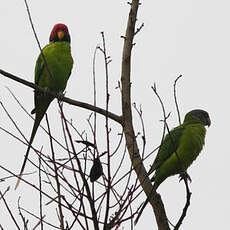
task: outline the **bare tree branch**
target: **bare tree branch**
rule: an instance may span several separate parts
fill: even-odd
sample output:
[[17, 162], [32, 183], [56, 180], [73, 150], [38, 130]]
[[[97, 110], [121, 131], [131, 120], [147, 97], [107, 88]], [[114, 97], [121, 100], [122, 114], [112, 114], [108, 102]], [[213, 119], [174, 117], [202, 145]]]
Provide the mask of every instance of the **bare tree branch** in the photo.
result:
[[61, 192], [59, 178], [58, 173], [58, 169], [57, 165], [55, 161], [55, 156], [53, 143], [52, 138], [50, 127], [47, 114], [46, 115], [46, 119], [49, 135], [50, 140], [50, 144], [52, 155], [52, 157], [54, 168], [55, 177], [57, 189], [58, 201], [59, 216], [60, 224], [60, 229], [63, 230], [64, 230], [64, 217], [61, 202]]
[[27, 86], [36, 90], [40, 92], [46, 93], [50, 95], [51, 95], [59, 100], [67, 103], [73, 105], [89, 110], [94, 111], [104, 116], [108, 116], [111, 119], [121, 124], [122, 122], [122, 117], [115, 114], [98, 107], [91, 105], [90, 104], [74, 100], [63, 96], [64, 97], [60, 97], [60, 95], [55, 93], [51, 91], [47, 91], [47, 89], [42, 88], [37, 85], [16, 76], [1, 69], [0, 70], [0, 74], [11, 79]]
[[181, 225], [183, 221], [186, 216], [188, 208], [190, 205], [190, 201], [192, 193], [190, 192], [188, 184], [188, 180], [186, 180], [184, 179], [186, 190], [186, 202], [182, 212], [181, 216], [178, 221], [174, 228], [174, 230], [178, 230]]
[[[131, 83], [130, 79], [131, 67], [131, 54], [133, 46], [133, 41], [135, 34], [135, 27], [136, 19], [138, 8], [140, 4], [138, 0], [132, 0], [129, 15], [126, 31], [124, 42], [123, 52], [122, 57], [122, 71], [121, 75], [122, 93], [122, 112], [123, 124], [124, 132], [126, 140], [126, 144], [132, 163], [142, 187], [148, 197], [152, 190], [152, 185], [150, 180], [149, 180], [140, 155], [136, 140], [132, 121], [131, 98]], [[155, 192], [151, 197], [150, 202], [153, 208], [156, 217], [158, 228], [161, 230], [169, 229], [169, 227], [163, 203], [159, 195]]]

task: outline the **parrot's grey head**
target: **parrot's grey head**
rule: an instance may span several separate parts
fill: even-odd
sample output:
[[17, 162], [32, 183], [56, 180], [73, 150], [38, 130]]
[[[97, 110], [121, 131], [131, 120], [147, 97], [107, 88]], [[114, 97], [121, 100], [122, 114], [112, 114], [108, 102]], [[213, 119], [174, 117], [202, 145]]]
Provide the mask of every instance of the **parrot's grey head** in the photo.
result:
[[187, 113], [185, 117], [185, 120], [187, 116], [191, 116], [191, 115], [196, 117], [197, 118], [202, 122], [204, 126], [210, 126], [211, 124], [211, 122], [208, 112], [205, 111], [200, 109], [197, 109], [193, 110]]

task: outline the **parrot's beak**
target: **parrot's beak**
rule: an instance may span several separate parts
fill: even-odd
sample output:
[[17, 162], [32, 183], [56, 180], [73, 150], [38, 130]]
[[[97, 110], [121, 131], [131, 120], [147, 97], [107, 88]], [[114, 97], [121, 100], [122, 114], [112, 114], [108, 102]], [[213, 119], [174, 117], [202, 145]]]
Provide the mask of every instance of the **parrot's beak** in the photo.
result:
[[57, 32], [57, 35], [60, 41], [61, 40], [62, 40], [65, 34], [64, 31], [60, 30]]
[[208, 122], [207, 126], [208, 124], [208, 128], [211, 124], [211, 121], [209, 117]]

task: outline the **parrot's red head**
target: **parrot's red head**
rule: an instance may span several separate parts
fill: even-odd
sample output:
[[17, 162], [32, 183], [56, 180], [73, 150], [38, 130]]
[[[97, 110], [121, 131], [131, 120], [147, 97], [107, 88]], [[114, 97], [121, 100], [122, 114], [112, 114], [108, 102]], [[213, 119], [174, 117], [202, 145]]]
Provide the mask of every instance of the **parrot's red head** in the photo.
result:
[[66, 25], [64, 24], [56, 24], [53, 28], [50, 35], [49, 40], [51, 42], [62, 41], [66, 41], [70, 42], [70, 37], [68, 29]]

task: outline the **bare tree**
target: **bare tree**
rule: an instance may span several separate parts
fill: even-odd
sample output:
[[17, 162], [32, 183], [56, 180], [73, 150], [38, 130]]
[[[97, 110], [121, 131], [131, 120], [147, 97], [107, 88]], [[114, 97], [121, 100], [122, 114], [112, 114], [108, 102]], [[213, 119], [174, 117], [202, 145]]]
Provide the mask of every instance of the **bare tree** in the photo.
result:
[[[93, 105], [65, 97], [61, 97], [52, 92], [48, 92], [34, 84], [5, 71], [0, 69], [2, 75], [41, 92], [50, 94], [58, 99], [60, 115], [60, 122], [63, 132], [64, 142], [55, 137], [49, 124], [48, 116], [46, 119], [48, 129], [44, 129], [50, 141], [50, 155], [42, 149], [31, 148], [37, 153], [38, 163], [30, 161], [39, 172], [38, 185], [33, 184], [29, 179], [21, 178], [25, 183], [31, 186], [31, 190], [36, 191], [40, 201], [39, 216], [32, 213], [21, 205], [20, 198], [18, 202], [18, 208], [21, 226], [18, 219], [9, 206], [5, 197], [9, 189], [0, 193], [0, 197], [3, 201], [16, 228], [21, 229], [29, 229], [27, 216], [38, 221], [34, 228], [46, 229], [48, 225], [54, 229], [98, 229], [117, 229], [125, 222], [130, 223], [130, 229], [134, 229], [134, 219], [139, 210], [137, 200], [142, 191], [146, 194], [153, 209], [157, 224], [159, 230], [170, 229], [168, 220], [161, 197], [156, 191], [152, 191], [153, 187], [143, 163], [145, 150], [145, 132], [141, 109], [131, 103], [131, 60], [135, 37], [144, 25], [136, 28], [137, 14], [140, 4], [138, 0], [131, 0], [125, 36], [123, 36], [124, 43], [122, 57], [122, 68], [121, 77], [118, 87], [121, 91], [122, 105], [122, 114], [118, 115], [110, 111], [109, 102], [110, 98], [109, 91], [109, 65], [111, 61], [107, 53], [105, 35], [101, 32], [102, 45], [97, 47], [95, 51], [103, 55], [105, 68], [106, 108], [96, 107], [96, 88], [94, 92], [95, 99]], [[82, 132], [76, 128], [74, 122], [64, 113], [63, 102], [92, 111], [87, 121], [90, 128], [90, 133]], [[105, 118], [104, 122], [105, 126], [104, 135], [105, 149], [98, 149], [98, 141], [97, 130], [102, 128], [97, 126], [97, 114], [102, 114]], [[142, 147], [137, 142], [138, 133], [134, 130], [133, 119], [133, 110], [138, 114], [142, 124]], [[18, 138], [1, 127], [0, 129], [27, 145], [26, 139], [17, 124], [8, 112], [3, 103], [0, 104], [2, 108], [16, 128], [21, 132], [22, 138]], [[45, 214], [47, 207], [51, 207], [57, 212], [56, 221], [49, 221]], [[117, 134], [116, 145], [111, 137], [112, 128], [111, 122], [116, 122], [120, 130]], [[178, 229], [185, 217], [191, 194], [187, 188], [188, 199], [183, 214], [174, 229]], [[1, 169], [5, 169], [11, 176], [18, 177], [13, 171], [0, 165]], [[59, 149], [65, 153], [65, 157], [57, 158]], [[11, 94], [26, 113], [30, 116], [12, 92]], [[157, 94], [155, 86], [153, 91]], [[2, 181], [9, 178], [1, 178]], [[43, 206], [45, 200], [48, 202]], [[29, 9], [27, 5], [28, 14]]]

